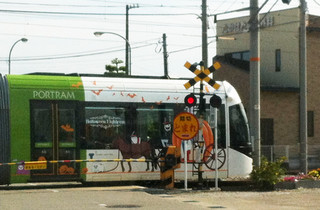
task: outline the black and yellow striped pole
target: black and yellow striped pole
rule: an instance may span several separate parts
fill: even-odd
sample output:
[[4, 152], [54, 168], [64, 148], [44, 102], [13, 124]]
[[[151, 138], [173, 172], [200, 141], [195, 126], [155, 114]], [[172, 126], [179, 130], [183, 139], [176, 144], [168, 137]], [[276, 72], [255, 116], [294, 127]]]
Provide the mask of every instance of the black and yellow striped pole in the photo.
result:
[[174, 187], [174, 169], [179, 168], [180, 168], [181, 153], [180, 148], [178, 148], [175, 146], [169, 146], [165, 152], [164, 156], [160, 157], [160, 178], [162, 182], [162, 185], [167, 189], [173, 189]]

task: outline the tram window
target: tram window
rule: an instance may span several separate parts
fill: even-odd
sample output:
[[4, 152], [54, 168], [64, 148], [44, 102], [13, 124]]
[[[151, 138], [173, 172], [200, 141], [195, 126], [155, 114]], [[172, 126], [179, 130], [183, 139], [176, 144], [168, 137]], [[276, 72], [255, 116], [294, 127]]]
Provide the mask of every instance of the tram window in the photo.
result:
[[152, 145], [156, 148], [160, 148], [164, 146], [162, 142], [166, 141], [167, 142], [171, 142], [172, 130], [172, 124], [174, 116], [174, 112], [173, 108], [169, 108], [164, 105], [162, 105], [156, 108], [152, 106], [139, 107], [137, 110], [138, 123], [137, 127], [138, 133], [141, 138], [141, 141], [150, 141]]
[[223, 104], [218, 110], [218, 120], [217, 118], [218, 124], [218, 145], [224, 148], [226, 148], [226, 132], [225, 115], [225, 105]]
[[51, 127], [52, 127], [51, 113], [50, 106], [47, 107], [49, 108], [34, 108], [32, 113], [34, 130], [38, 132], [36, 132], [34, 133], [34, 137], [35, 143], [46, 142], [52, 142], [52, 131]]
[[176, 113], [182, 111], [180, 107], [173, 104], [163, 104], [159, 105], [149, 104], [124, 104], [126, 103], [120, 104], [116, 103], [112, 104], [103, 104], [98, 107], [90, 106], [85, 107], [85, 138], [82, 139], [85, 141], [80, 144], [83, 149], [106, 149], [113, 148], [112, 143], [116, 138], [120, 137], [128, 143], [137, 143], [143, 141], [149, 141], [156, 148], [160, 148], [164, 146], [163, 142], [171, 144], [172, 130], [172, 125], [174, 117]]
[[74, 142], [75, 140], [74, 132], [75, 128], [75, 114], [74, 109], [59, 109], [59, 125], [60, 123], [59, 132], [59, 141], [62, 142]]
[[113, 106], [109, 107], [85, 107], [85, 133], [86, 133], [85, 137], [85, 141], [81, 146], [89, 149], [104, 149], [112, 147], [112, 141], [118, 136], [122, 136], [125, 132], [125, 109], [122, 107], [118, 107]]
[[241, 110], [240, 105], [235, 105], [230, 107], [229, 108], [230, 131], [230, 147], [234, 149], [239, 151], [246, 150], [249, 148], [248, 128], [247, 125], [245, 118], [242, 114]]

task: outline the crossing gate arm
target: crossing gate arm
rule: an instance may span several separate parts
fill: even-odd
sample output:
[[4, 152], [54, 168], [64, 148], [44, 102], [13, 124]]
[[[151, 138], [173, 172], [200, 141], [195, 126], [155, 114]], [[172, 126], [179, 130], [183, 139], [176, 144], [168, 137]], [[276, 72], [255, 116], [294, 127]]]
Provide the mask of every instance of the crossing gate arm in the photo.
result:
[[59, 160], [41, 161], [25, 161], [6, 163], [0, 163], [0, 166], [11, 165], [20, 165], [37, 164], [46, 164], [51, 163], [49, 164], [62, 163], [72, 163], [91, 162], [157, 162], [160, 160], [144, 159], [87, 159], [85, 160]]

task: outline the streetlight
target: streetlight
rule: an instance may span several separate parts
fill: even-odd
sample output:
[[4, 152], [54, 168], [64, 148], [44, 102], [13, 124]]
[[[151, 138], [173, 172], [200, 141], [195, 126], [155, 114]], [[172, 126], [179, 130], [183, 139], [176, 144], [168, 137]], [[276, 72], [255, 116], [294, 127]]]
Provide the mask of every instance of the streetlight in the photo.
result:
[[[129, 44], [128, 45], [129, 41], [129, 10], [135, 8], [139, 8], [139, 5], [137, 4], [135, 5], [126, 5], [126, 38], [125, 36], [127, 44], [126, 45], [126, 52], [128, 52]], [[128, 53], [126, 53], [126, 64], [130, 62], [128, 62], [129, 58]], [[128, 75], [131, 75], [131, 67], [130, 70], [130, 74]], [[131, 63], [131, 58], [130, 61]]]
[[18, 42], [23, 41], [21, 42], [26, 42], [29, 40], [26, 38], [22, 38], [18, 40], [12, 45], [12, 46], [9, 53], [8, 64], [8, 72], [10, 75], [11, 65], [11, 54], [14, 47]]
[[126, 41], [126, 45], [128, 46], [128, 51], [126, 51], [126, 57], [130, 57], [129, 58], [128, 62], [126, 59], [126, 63], [125, 63], [127, 71], [128, 71], [128, 75], [131, 75], [131, 47], [129, 42], [126, 38], [119, 34], [112, 32], [94, 32], [94, 34], [97, 38], [98, 37], [104, 34], [112, 34], [117, 36], [121, 38]]

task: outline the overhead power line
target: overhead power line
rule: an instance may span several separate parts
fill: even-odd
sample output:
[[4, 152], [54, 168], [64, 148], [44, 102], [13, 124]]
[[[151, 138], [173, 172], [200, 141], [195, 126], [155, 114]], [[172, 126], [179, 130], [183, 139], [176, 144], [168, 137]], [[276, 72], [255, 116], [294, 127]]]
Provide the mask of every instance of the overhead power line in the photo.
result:
[[320, 2], [319, 4], [316, 0], [312, 0], [315, 1], [313, 2], [320, 6]]
[[[196, 46], [190, 47], [182, 49], [169, 52], [167, 53], [170, 54], [176, 53], [180, 52], [190, 50], [197, 48], [203, 47], [201, 46], [203, 45], [198, 45]], [[208, 45], [216, 41], [216, 39], [213, 40], [209, 42], [208, 41]], [[215, 39], [215, 36], [214, 37]]]
[[[57, 12], [41, 11], [37, 11], [19, 10], [0, 10], [0, 12], [7, 13], [21, 13], [26, 14], [24, 13], [31, 14], [38, 14], [65, 15], [70, 15], [97, 16], [123, 16], [127, 14], [121, 13], [92, 13], [74, 12]], [[194, 15], [198, 15], [195, 13], [168, 13], [158, 14], [154, 13], [146, 14], [148, 13], [143, 14], [139, 13], [141, 14], [130, 14], [130, 16], [181, 16]]]
[[99, 4], [101, 5], [93, 5], [75, 4], [71, 4], [73, 5], [67, 4], [52, 4], [36, 3], [14, 2], [0, 2], [0, 4], [12, 5], [16, 5], [33, 6], [37, 6], [54, 7], [81, 7], [85, 8], [92, 7], [96, 8], [100, 7], [117, 7], [119, 8], [121, 6], [115, 6], [105, 5]]
[[[113, 53], [116, 52], [123, 51], [126, 49], [119, 49], [117, 50], [99, 51], [95, 52], [91, 52], [80, 54], [82, 53], [77, 54], [63, 55], [50, 56], [42, 57], [37, 57], [21, 58], [11, 59], [14, 61], [31, 61], [50, 60], [67, 59], [80, 57], [93, 56], [103, 54]], [[132, 47], [132, 49], [136, 49], [148, 46], [154, 45], [154, 43], [150, 44], [147, 44], [135, 47]], [[9, 59], [5, 58], [1, 58], [0, 61], [6, 61]]]
[[[120, 3], [117, 5], [108, 5], [104, 4], [107, 2], [103, 1], [102, 4], [88, 5], [90, 4], [51, 4], [39, 3], [11, 2], [0, 2], [0, 4], [13, 5], [18, 5], [35, 6], [54, 7], [80, 7], [89, 8], [87, 7], [96, 8], [102, 8], [100, 7], [107, 8], [122, 8], [126, 5], [124, 3], [116, 2], [112, 2], [115, 3]], [[150, 8], [195, 8], [199, 8], [199, 6], [195, 5], [169, 5], [149, 4], [139, 4], [139, 7]], [[108, 3], [111, 3], [109, 0]]]
[[[21, 58], [17, 58], [11, 60], [15, 61], [32, 61], [51, 60], [66, 59], [82, 57], [92, 56], [111, 53], [122, 51], [126, 50], [124, 49], [118, 49], [116, 50], [100, 51], [75, 54], [71, 54], [67, 55], [68, 54], [62, 55], [58, 55], [42, 57], [35, 57]], [[169, 54], [173, 54], [176, 53], [190, 50], [201, 47], [201, 45], [191, 47], [182, 49], [169, 52]], [[135, 47], [132, 47], [132, 49], [136, 49], [145, 47], [153, 45], [155, 45], [155, 43], [150, 43], [152, 44], [147, 44]], [[9, 59], [5, 58], [0, 58], [0, 61], [6, 61]], [[208, 41], [208, 45], [217, 40], [215, 39], [209, 42]]]

